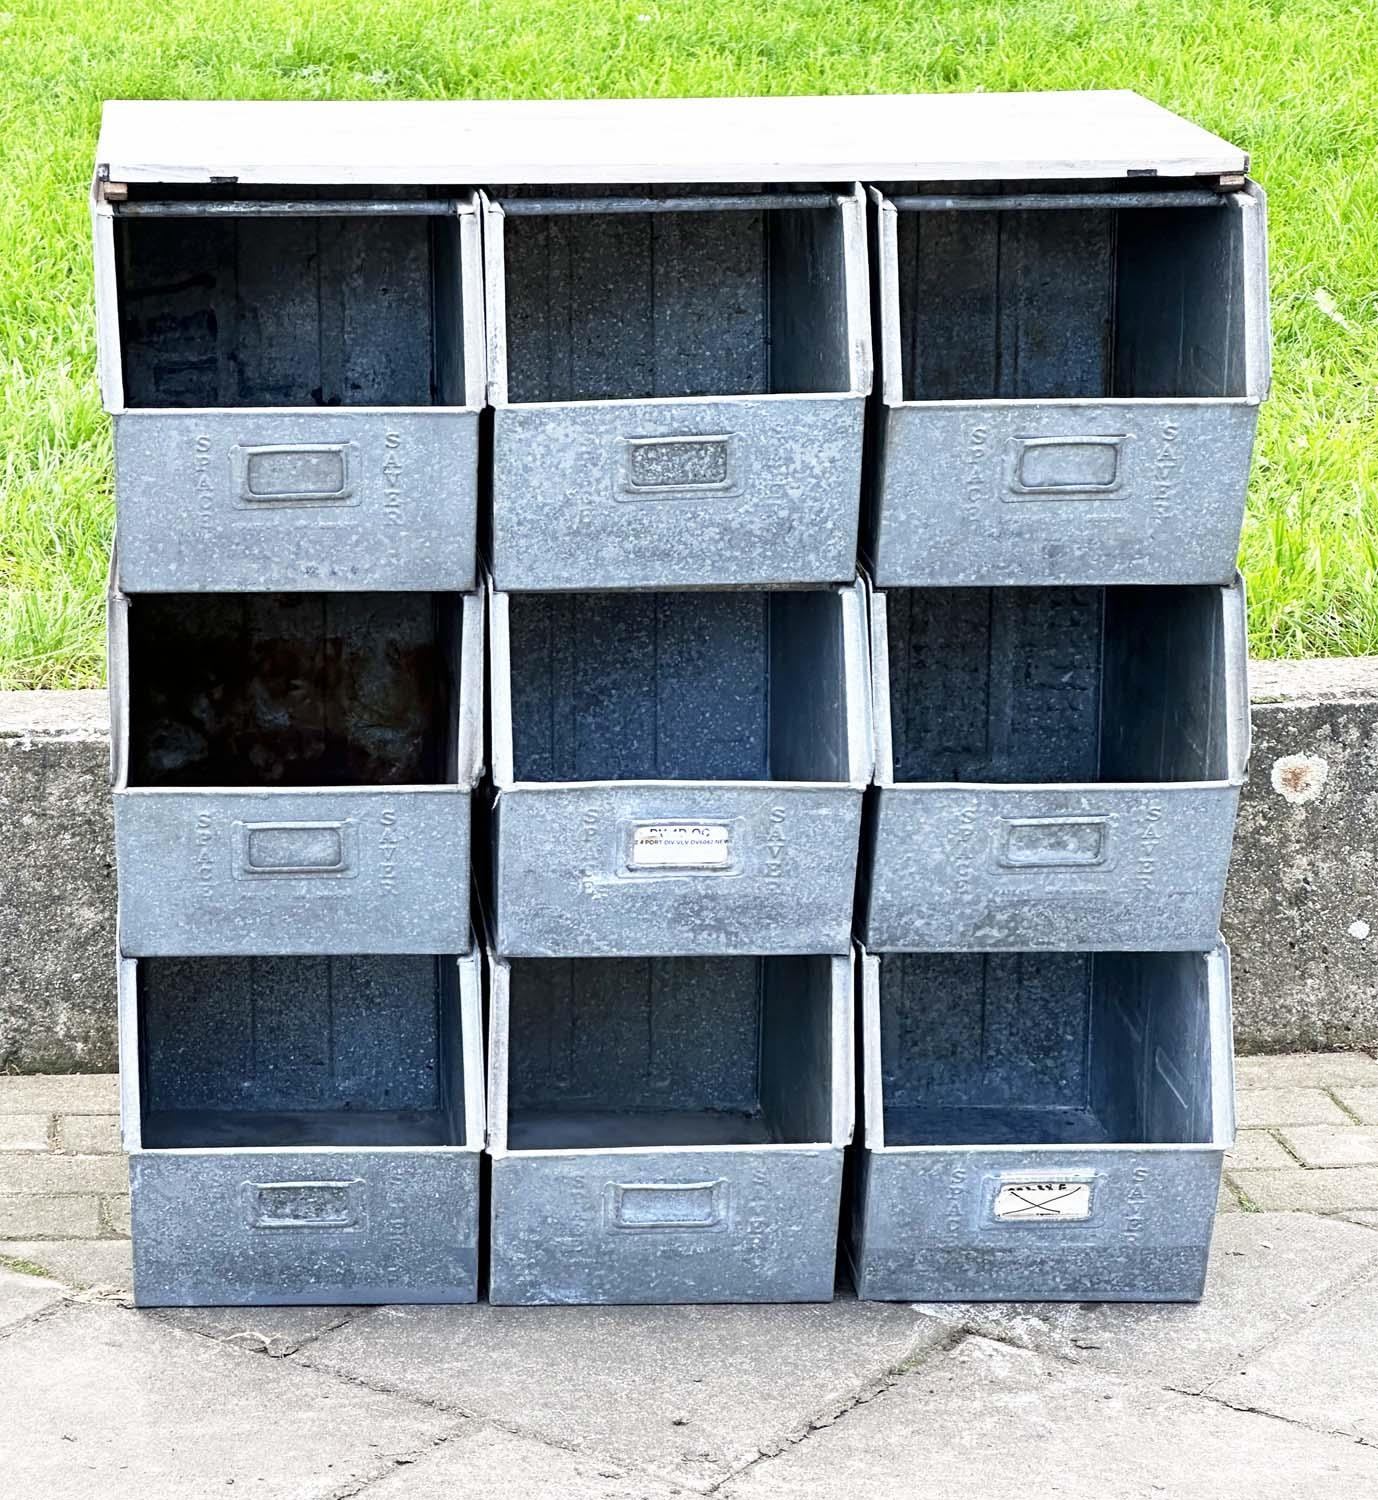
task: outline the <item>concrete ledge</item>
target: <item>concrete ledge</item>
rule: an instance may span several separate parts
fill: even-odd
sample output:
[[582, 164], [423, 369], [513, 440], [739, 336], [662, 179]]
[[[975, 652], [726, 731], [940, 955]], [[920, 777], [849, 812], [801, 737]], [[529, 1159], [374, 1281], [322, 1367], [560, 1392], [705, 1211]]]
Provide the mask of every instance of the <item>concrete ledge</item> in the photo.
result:
[[[1378, 1047], [1378, 658], [1254, 663], [1254, 751], [1240, 818], [1223, 929], [1234, 953], [1236, 1038], [1242, 1053]], [[116, 1064], [113, 975], [115, 889], [105, 693], [0, 693], [0, 832], [6, 857], [0, 869], [0, 1072], [110, 1071]]]

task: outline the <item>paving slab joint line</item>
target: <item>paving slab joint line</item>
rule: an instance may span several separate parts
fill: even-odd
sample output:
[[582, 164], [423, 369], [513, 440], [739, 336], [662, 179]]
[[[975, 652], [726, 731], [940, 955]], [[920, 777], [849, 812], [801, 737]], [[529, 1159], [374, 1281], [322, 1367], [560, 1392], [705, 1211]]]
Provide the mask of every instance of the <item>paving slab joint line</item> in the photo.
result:
[[1347, 1118], [1352, 1123], [1356, 1125], [1362, 1125], [1365, 1121], [1338, 1096], [1335, 1087], [1328, 1085], [1323, 1085], [1322, 1090]]
[[378, 1472], [355, 1481], [349, 1481], [329, 1493], [325, 1500], [353, 1500], [394, 1475], [398, 1470], [424, 1460], [472, 1428], [476, 1425], [472, 1419], [466, 1419], [450, 1431], [443, 1433], [424, 1445], [383, 1461], [384, 1466]]
[[1248, 1213], [1261, 1213], [1264, 1209], [1235, 1181], [1231, 1172], [1222, 1172], [1222, 1178], [1238, 1200], [1241, 1211]]
[[1313, 1434], [1372, 1448], [1378, 1448], [1378, 1441], [1355, 1433], [1311, 1424], [1275, 1411], [1213, 1394], [1211, 1388], [1198, 1392], [1182, 1392], [1234, 1411], [1256, 1415], [1282, 1423], [1290, 1427], [1296, 1427]]
[[51, 1319], [75, 1304], [78, 1299], [66, 1288], [58, 1284], [60, 1293], [58, 1299], [0, 1329], [0, 1343]]
[[[1298, 1167], [1306, 1168], [1306, 1164], [1292, 1149], [1284, 1137], [1282, 1131], [1282, 1127], [1268, 1127], [1267, 1132]], [[1339, 1100], [1333, 1101], [1338, 1104]]]
[[719, 1493], [723, 1486], [736, 1482], [757, 1466], [807, 1442], [817, 1431], [833, 1427], [855, 1409], [868, 1403], [895, 1386], [898, 1382], [929, 1363], [950, 1353], [970, 1336], [965, 1328], [955, 1324], [932, 1342], [919, 1343], [922, 1335], [916, 1332], [907, 1354], [877, 1374], [867, 1378], [849, 1395], [837, 1399], [818, 1409], [798, 1428], [782, 1436], [770, 1450], [763, 1449], [756, 1455], [711, 1484], [703, 1493], [712, 1496]]
[[[228, 1346], [244, 1352], [274, 1359], [290, 1358], [326, 1334], [349, 1325], [372, 1310], [365, 1307], [352, 1308], [342, 1317], [303, 1337], [291, 1349], [273, 1350], [271, 1337], [266, 1337], [249, 1326], [240, 1333], [226, 1335], [213, 1332], [207, 1329], [180, 1324], [170, 1317], [160, 1315], [193, 1310], [176, 1308], [146, 1309], [150, 1313], [159, 1314], [158, 1321], [170, 1328], [204, 1338], [213, 1343]], [[258, 1344], [248, 1343], [243, 1335], [252, 1335], [262, 1341]], [[253, 1308], [245, 1308], [245, 1313], [252, 1313]]]
[[[1236, 1363], [1246, 1368], [1277, 1345], [1299, 1333], [1326, 1313], [1343, 1298], [1373, 1282], [1378, 1284], [1378, 1267], [1370, 1264], [1360, 1268], [1348, 1278], [1340, 1281], [1316, 1302], [1297, 1316], [1287, 1320], [1259, 1342], [1241, 1353]], [[1235, 1404], [1213, 1394], [1213, 1389], [1222, 1382], [1244, 1372], [1240, 1369], [1232, 1369], [1212, 1380], [1198, 1392], [1188, 1392], [1227, 1406]], [[1310, 1428], [1306, 1423], [1263, 1410], [1262, 1415], [1268, 1415], [1311, 1430], [1351, 1439], [1353, 1435], [1326, 1428]], [[1254, 1411], [1253, 1407], [1239, 1406], [1239, 1410]]]

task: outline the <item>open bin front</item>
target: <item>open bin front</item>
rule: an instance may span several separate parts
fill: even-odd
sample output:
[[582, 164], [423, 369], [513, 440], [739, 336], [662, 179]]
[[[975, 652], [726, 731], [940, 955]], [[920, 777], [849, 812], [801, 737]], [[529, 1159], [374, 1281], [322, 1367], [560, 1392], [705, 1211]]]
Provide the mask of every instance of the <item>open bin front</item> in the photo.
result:
[[849, 1252], [859, 1295], [876, 1300], [1197, 1300], [1203, 1290], [1224, 1152], [1234, 1143], [1228, 952], [1220, 942], [1207, 953], [909, 954], [863, 955], [861, 992], [865, 1137], [851, 1212]]
[[853, 1124], [851, 957], [736, 957], [725, 958], [490, 959], [490, 1148], [493, 1158], [490, 1299], [496, 1303], [636, 1303], [831, 1300], [843, 1155]]
[[1243, 585], [1227, 587], [877, 590], [871, 597], [877, 781], [862, 886], [862, 935], [871, 950], [1205, 949], [1215, 941], [1249, 739]]
[[498, 588], [522, 590], [839, 583], [855, 576], [864, 403], [872, 381], [864, 203], [859, 187], [849, 193], [692, 192], [672, 197], [564, 189], [559, 197], [512, 195], [487, 203], [485, 231], [489, 397], [494, 407], [493, 570]]
[[492, 596], [496, 947], [505, 956], [556, 956], [845, 952], [849, 944], [862, 797], [871, 772], [862, 594], [855, 586], [822, 590]]
[[381, 589], [463, 591], [475, 586], [478, 414], [484, 402], [482, 271], [476, 199], [401, 198], [381, 189], [366, 197], [207, 196], [199, 189], [161, 190], [165, 196], [94, 202], [102, 389], [115, 421], [116, 497], [121, 547], [120, 582], [125, 591]]
[[136, 1302], [143, 1305], [465, 1302], [476, 1298], [479, 1230], [479, 1160], [484, 1142], [480, 975], [477, 952], [458, 958], [428, 955], [123, 959], [120, 966], [120, 1028], [123, 1135], [130, 1157]]
[[1033, 192], [1016, 186], [1002, 196], [884, 195], [873, 190], [880, 317], [881, 449], [867, 552], [879, 586], [1161, 583], [1225, 583], [1233, 576], [1258, 410], [1270, 381], [1264, 198], [1252, 184], [1240, 193], [1150, 188], [1139, 191]]
[[481, 761], [483, 597], [479, 594], [157, 594], [129, 598], [115, 589], [109, 606], [112, 755], [122, 951], [129, 955], [455, 952], [467, 949], [470, 799]]

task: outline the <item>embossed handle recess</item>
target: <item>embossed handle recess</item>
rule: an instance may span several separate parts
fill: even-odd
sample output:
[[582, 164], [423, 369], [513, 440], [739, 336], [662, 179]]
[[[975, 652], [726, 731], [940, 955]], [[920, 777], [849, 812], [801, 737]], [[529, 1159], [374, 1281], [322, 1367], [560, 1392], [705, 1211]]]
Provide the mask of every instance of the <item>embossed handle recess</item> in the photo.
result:
[[624, 1230], [718, 1230], [726, 1227], [728, 1216], [728, 1182], [724, 1179], [688, 1183], [609, 1183], [605, 1191], [606, 1218], [610, 1228]]
[[340, 1181], [307, 1181], [272, 1183], [245, 1183], [244, 1189], [248, 1204], [249, 1227], [256, 1229], [345, 1229], [357, 1227], [361, 1220], [361, 1211], [355, 1196], [363, 1184], [360, 1179]]
[[331, 876], [352, 875], [355, 870], [353, 826], [347, 821], [334, 822], [238, 823], [235, 828], [237, 848], [236, 872], [240, 877], [307, 876]]
[[729, 434], [628, 438], [622, 440], [623, 456], [620, 492], [622, 498], [665, 498], [733, 494], [737, 489], [734, 438]]
[[1120, 492], [1124, 446], [1127, 434], [1051, 437], [1016, 437], [1011, 440], [1009, 492], [1014, 499], [1111, 497]]
[[237, 445], [232, 451], [238, 504], [251, 506], [332, 505], [353, 505], [356, 462], [354, 442], [319, 444]]
[[1101, 815], [1016, 819], [1003, 820], [998, 846], [998, 861], [1003, 866], [1011, 868], [1089, 868], [1106, 864], [1109, 851], [1109, 817]]

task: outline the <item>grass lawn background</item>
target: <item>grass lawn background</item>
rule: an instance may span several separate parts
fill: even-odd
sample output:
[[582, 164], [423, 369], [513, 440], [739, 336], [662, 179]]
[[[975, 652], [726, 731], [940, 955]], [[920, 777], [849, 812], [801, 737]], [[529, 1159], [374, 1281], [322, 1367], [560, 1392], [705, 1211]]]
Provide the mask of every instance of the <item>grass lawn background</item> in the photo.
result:
[[87, 189], [103, 98], [453, 98], [879, 92], [1131, 87], [1248, 149], [1270, 200], [1275, 392], [1263, 415], [1242, 553], [1250, 588], [1252, 649], [1261, 657], [1378, 653], [1378, 4], [1306, 0], [1014, 0], [1003, 6], [960, 0], [642, 0], [623, 5], [587, 0], [288, 0], [167, 6], [154, 0], [20, 0], [0, 21], [0, 687], [92, 685], [103, 679], [102, 592], [112, 523], [110, 437], [96, 390]]

